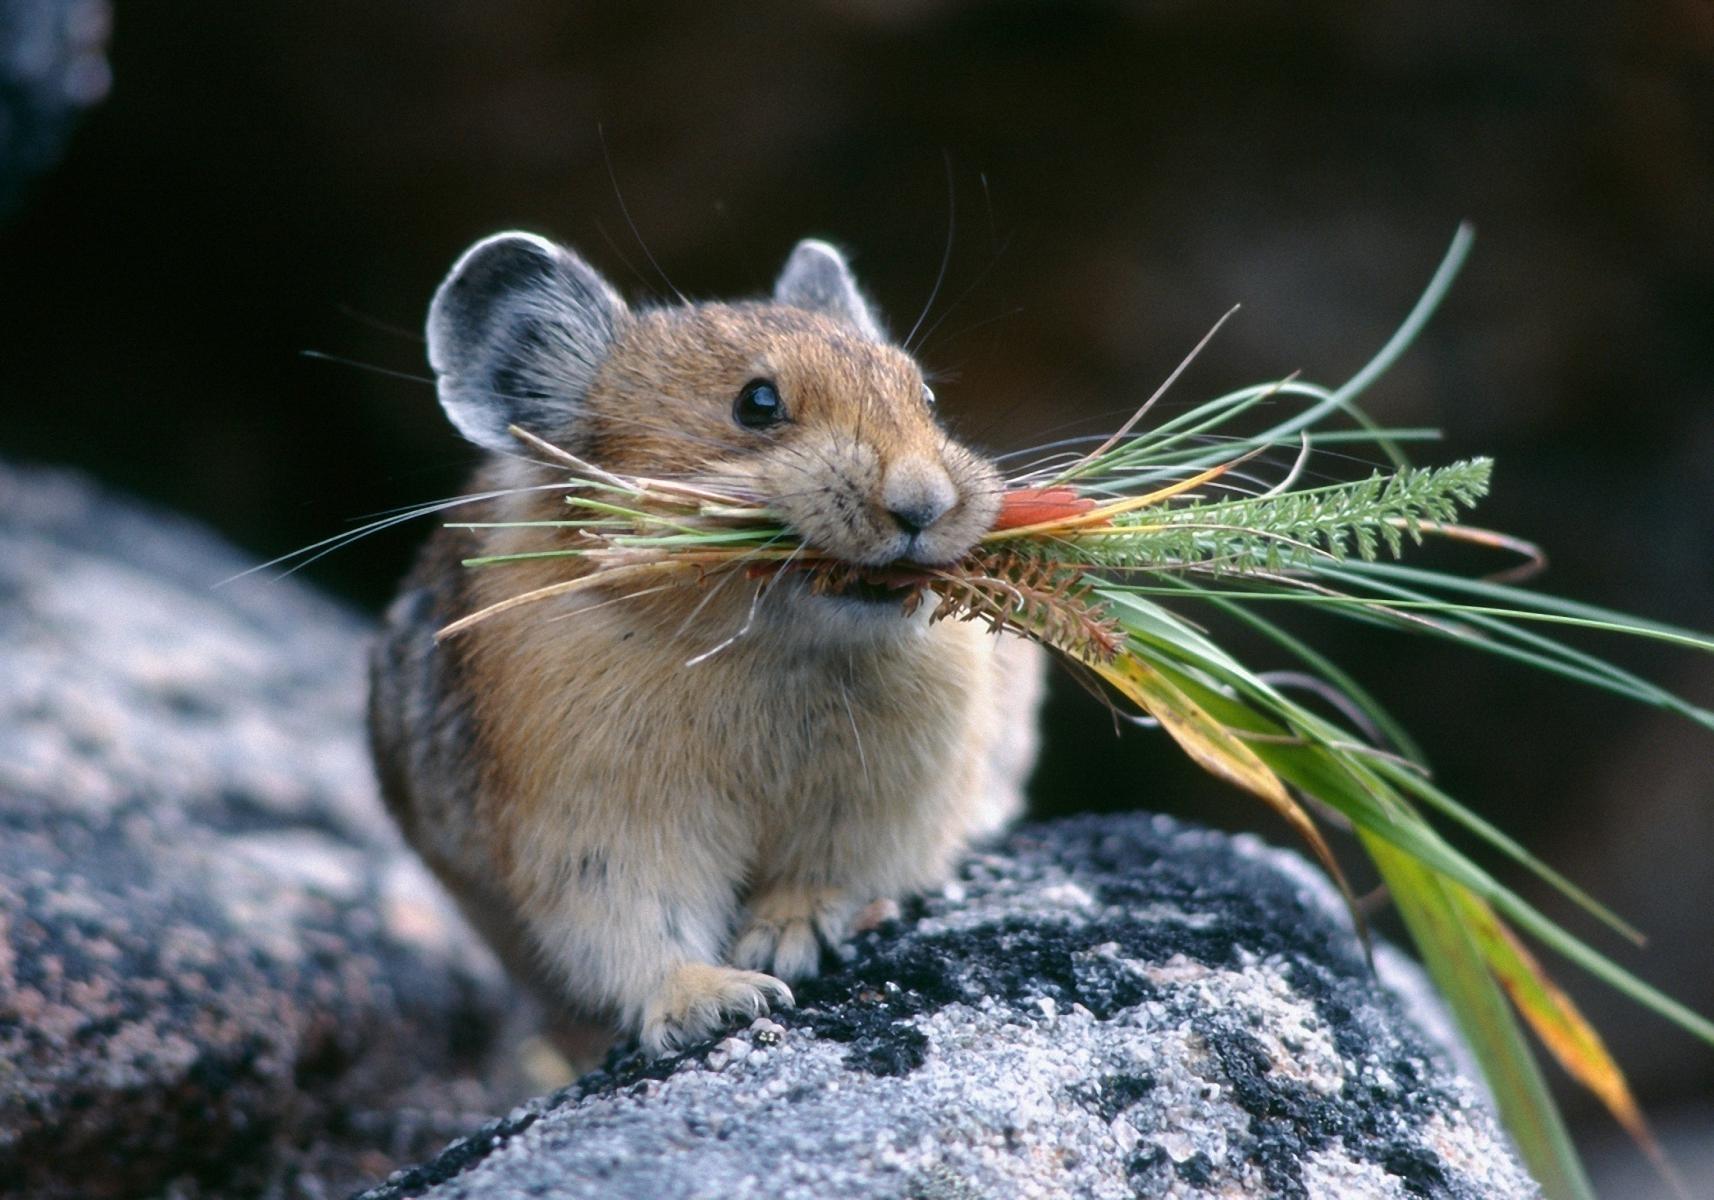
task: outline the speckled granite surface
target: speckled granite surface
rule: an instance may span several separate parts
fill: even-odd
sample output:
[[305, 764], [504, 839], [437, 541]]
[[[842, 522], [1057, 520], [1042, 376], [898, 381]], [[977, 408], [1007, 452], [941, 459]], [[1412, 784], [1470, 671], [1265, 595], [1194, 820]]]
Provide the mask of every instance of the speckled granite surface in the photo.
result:
[[1383, 971], [1393, 990], [1376, 987], [1329, 889], [1295, 857], [1163, 819], [1142, 816], [1082, 819], [1023, 829], [994, 852], [973, 857], [949, 892], [909, 907], [902, 921], [859, 938], [842, 970], [797, 990], [801, 1006], [671, 1061], [621, 1057], [562, 1093], [531, 1104], [364, 1196], [366, 1200], [503, 1200], [528, 1196], [972, 1200], [993, 1197], [1507, 1198], [1536, 1195], [1478, 1096], [1408, 1013], [1424, 1002], [1421, 977], [1383, 948]]

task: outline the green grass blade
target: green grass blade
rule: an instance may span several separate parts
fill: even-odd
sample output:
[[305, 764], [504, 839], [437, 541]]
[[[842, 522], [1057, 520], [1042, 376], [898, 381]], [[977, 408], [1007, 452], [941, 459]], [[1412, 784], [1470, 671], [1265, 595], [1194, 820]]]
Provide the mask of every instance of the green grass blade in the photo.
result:
[[1398, 768], [1382, 760], [1373, 768], [1397, 788], [1416, 797], [1451, 820], [1463, 826], [1483, 842], [1525, 868], [1597, 919], [1634, 944], [1641, 945], [1645, 939], [1640, 932], [1563, 875], [1530, 853], [1519, 843], [1492, 824], [1459, 803], [1428, 779], [1416, 773]]
[[[1627, 940], [1641, 944], [1641, 933], [1565, 876], [1534, 855], [1514, 839], [1461, 804], [1420, 773], [1382, 759], [1370, 765], [1397, 788], [1414, 795], [1455, 822], [1463, 826], [1483, 842], [1531, 872]], [[1390, 731], [1404, 732], [1393, 719], [1347, 675], [1313, 649], [1270, 622], [1216, 597], [1211, 602], [1278, 642], [1351, 698], [1401, 750], [1405, 757], [1420, 765], [1423, 756], [1406, 737], [1402, 742]], [[1185, 583], [1186, 590], [1197, 591], [1195, 584]]]
[[1427, 756], [1404, 727], [1380, 702], [1343, 669], [1309, 645], [1271, 621], [1236, 604], [1229, 603], [1224, 597], [1189, 579], [1161, 576], [1162, 582], [1178, 586], [1236, 620], [1251, 627], [1283, 648], [1354, 703], [1380, 734], [1405, 758], [1427, 769]]
[[1504, 994], [1494, 980], [1481, 951], [1463, 925], [1446, 889], [1449, 885], [1403, 851], [1366, 832], [1359, 835], [1381, 875], [1441, 996], [1446, 1000], [1487, 1081], [1506, 1129], [1510, 1132], [1528, 1168], [1551, 1200], [1594, 1200], [1594, 1195], [1537, 1061]]
[[[1267, 431], [1265, 436], [1285, 438], [1313, 425], [1339, 409], [1344, 409], [1360, 421], [1368, 420], [1353, 403], [1373, 382], [1383, 375], [1414, 342], [1443, 299], [1463, 265], [1474, 239], [1474, 228], [1466, 221], [1460, 224], [1444, 256], [1416, 304], [1388, 341], [1356, 374], [1319, 404]], [[1382, 441], [1381, 447], [1398, 467], [1408, 466], [1408, 461], [1395, 445]]]
[[1543, 943], [1643, 1006], [1714, 1047], [1714, 1022], [1646, 983], [1569, 933], [1515, 895], [1503, 892], [1488, 899], [1519, 928], [1526, 930]]
[[1570, 600], [1533, 590], [1396, 563], [1351, 564], [1355, 572], [1488, 599], [1506, 609], [1560, 614], [1587, 620], [1596, 628], [1610, 627], [1619, 631], [1647, 630], [1695, 641], [1708, 641], [1707, 635], [1698, 631], [1614, 610]]
[[[1464, 622], [1496, 636], [1491, 638], [1463, 640], [1466, 644], [1619, 694], [1649, 705], [1673, 711], [1707, 728], [1714, 728], [1714, 712], [1696, 705], [1655, 684], [1604, 659], [1534, 632], [1514, 627], [1506, 619], [1479, 612], [1464, 613]], [[1393, 599], [1435, 603], [1435, 598], [1416, 589], [1372, 579], [1366, 583], [1369, 588]], [[1354, 583], [1362, 579], [1370, 565], [1345, 563], [1330, 567], [1324, 574], [1343, 577]], [[1603, 625], [1604, 632], [1643, 635], [1641, 629], [1622, 623]]]
[[[1672, 711], [1706, 728], [1714, 728], [1714, 710], [1705, 709], [1607, 660], [1510, 624], [1514, 610], [1500, 610], [1499, 616], [1480, 608], [1440, 601], [1416, 589], [1364, 578], [1376, 564], [1347, 563], [1325, 563], [1315, 572], [1320, 578], [1382, 593], [1380, 597], [1354, 597], [1289, 589], [1287, 584], [1251, 577], [1224, 588], [1202, 588], [1204, 598], [1218, 597], [1234, 604], [1293, 603], [1322, 608], [1343, 617], [1417, 634], [1433, 634], [1494, 656], [1507, 658], [1654, 707]], [[1603, 632], [1668, 640], [1699, 649], [1707, 648], [1707, 637], [1645, 622], [1634, 626], [1605, 622], [1594, 627]], [[1400, 620], [1400, 614], [1413, 610], [1462, 616], [1460, 626], [1433, 626]], [[1169, 596], [1183, 590], [1174, 586], [1116, 585], [1137, 596]], [[1398, 611], [1389, 616], [1389, 605]]]

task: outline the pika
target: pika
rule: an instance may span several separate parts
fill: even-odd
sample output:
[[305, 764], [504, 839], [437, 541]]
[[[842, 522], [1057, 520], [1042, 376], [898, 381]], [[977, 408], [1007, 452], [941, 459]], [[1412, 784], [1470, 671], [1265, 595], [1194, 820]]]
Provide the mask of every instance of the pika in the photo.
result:
[[588, 590], [500, 613], [437, 645], [436, 630], [489, 604], [580, 573], [579, 559], [549, 558], [470, 570], [461, 559], [565, 547], [575, 535], [563, 527], [514, 523], [564, 520], [565, 468], [532, 460], [507, 430], [513, 424], [606, 469], [753, 493], [808, 544], [851, 565], [946, 564], [961, 558], [994, 521], [1002, 484], [994, 465], [940, 428], [919, 366], [888, 338], [839, 251], [819, 240], [798, 243], [767, 300], [632, 307], [574, 251], [515, 231], [481, 240], [460, 258], [434, 296], [426, 323], [428, 354], [444, 411], [462, 435], [489, 452], [474, 481], [479, 522], [513, 528], [442, 528], [432, 536], [388, 613], [372, 659], [369, 726], [383, 796], [402, 829], [515, 975], [533, 987], [559, 1019], [561, 1040], [589, 1046], [589, 1029], [636, 1036], [654, 1054], [685, 1047], [733, 1021], [793, 1003], [789, 982], [809, 976], [865, 908], [943, 884], [962, 849], [1015, 817], [1035, 751], [1043, 656], [1034, 644], [963, 622], [930, 623], [928, 604], [907, 613], [901, 589], [861, 582], [827, 595], [786, 574], [765, 588], [720, 583], [633, 596]]

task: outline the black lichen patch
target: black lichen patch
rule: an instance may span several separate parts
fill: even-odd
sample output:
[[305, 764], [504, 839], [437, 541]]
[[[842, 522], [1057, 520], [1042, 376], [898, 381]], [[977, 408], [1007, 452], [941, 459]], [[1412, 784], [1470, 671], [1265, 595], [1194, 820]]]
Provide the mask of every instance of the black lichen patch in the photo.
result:
[[[817, 1036], [849, 1046], [843, 1061], [848, 1068], [879, 1076], [906, 1075], [926, 1062], [930, 1039], [910, 1023], [909, 1018], [931, 1006], [921, 993], [889, 981], [878, 987], [847, 984], [843, 997], [832, 993], [817, 1003], [807, 1003], [796, 1012], [783, 1016], [795, 1026], [810, 1028]], [[800, 989], [800, 996], [808, 996], [808, 989]]]
[[1432, 1197], [1446, 1194], [1451, 1183], [1438, 1157], [1430, 1148], [1399, 1142], [1389, 1148], [1381, 1159], [1381, 1165], [1391, 1174], [1399, 1178], [1408, 1192], [1413, 1195]]
[[710, 1038], [677, 1054], [654, 1057], [632, 1045], [620, 1045], [611, 1050], [601, 1067], [581, 1077], [565, 1091], [578, 1100], [589, 1095], [618, 1093], [633, 1089], [648, 1082], [666, 1080], [687, 1064], [700, 1062], [719, 1038]]
[[1182, 1161], [1174, 1164], [1174, 1169], [1179, 1178], [1194, 1186], [1205, 1186], [1212, 1181], [1214, 1174], [1213, 1163], [1204, 1152], [1199, 1151]]
[[1412, 1112], [1431, 1113], [1442, 1099], [1429, 1093], [1386, 1096], [1379, 1105], [1366, 1089], [1347, 1084], [1337, 1095], [1328, 1096], [1275, 1072], [1269, 1052], [1250, 1033], [1233, 1028], [1217, 1013], [1204, 1022], [1193, 1018], [1193, 1026], [1206, 1044], [1228, 1094], [1250, 1117], [1249, 1130], [1254, 1140], [1246, 1157], [1259, 1170], [1270, 1194], [1290, 1200], [1308, 1195], [1301, 1168], [1312, 1153], [1337, 1143], [1350, 1155], [1376, 1164], [1397, 1177], [1413, 1195], [1444, 1197], [1457, 1194], [1432, 1151], [1378, 1133], [1382, 1113], [1392, 1120]]
[[[1215, 839], [1181, 839], [1164, 855], [1145, 824], [1089, 820], [1023, 830], [1007, 846], [1017, 855], [1011, 882], [1057, 866], [1100, 903], [1100, 913], [1087, 919], [1009, 914], [973, 928], [925, 934], [903, 925], [858, 938], [856, 957], [839, 972], [798, 989], [805, 1007], [782, 1018], [852, 1047], [846, 1062], [855, 1069], [888, 1074], [905, 1073], [921, 1063], [923, 1048], [909, 1018], [955, 1003], [999, 1002], [1023, 1021], [1037, 1019], [1036, 1001], [1046, 996], [1062, 1008], [1078, 1005], [1107, 1020], [1163, 993], [1121, 960], [1164, 961], [1175, 956], [1213, 968], [1233, 969], [1259, 956], [1284, 964], [1297, 995], [1314, 1007], [1344, 1061], [1372, 1060], [1383, 1051], [1360, 1013], [1377, 992], [1354, 938], [1269, 866], [1234, 855], [1228, 843]], [[1191, 1013], [1232, 1098], [1250, 1117], [1254, 1141], [1245, 1157], [1278, 1196], [1303, 1196], [1302, 1163], [1315, 1150], [1335, 1145], [1398, 1176], [1414, 1194], [1450, 1195], [1448, 1177], [1433, 1159], [1395, 1141], [1400, 1110], [1425, 1116], [1444, 1107], [1445, 1097], [1421, 1084], [1422, 1046], [1389, 1043], [1382, 1064], [1397, 1084], [1384, 1092], [1355, 1082], [1331, 1097], [1275, 1073], [1268, 1052], [1252, 1034], [1231, 1027], [1216, 1013]], [[1145, 1096], [1151, 1082], [1145, 1076], [1105, 1076], [1075, 1096], [1108, 1120]], [[974, 894], [987, 885], [988, 860], [963, 874]], [[1192, 1159], [1175, 1167], [1185, 1180], [1213, 1166]], [[1195, 920], [1163, 920], [1153, 914], [1167, 906]], [[1117, 955], [1097, 951], [1111, 942]]]
[[[1073, 821], [1021, 831], [1005, 847], [1016, 854], [1014, 882], [1065, 872], [1104, 907], [1094, 919], [1008, 914], [970, 928], [925, 934], [903, 922], [859, 937], [855, 959], [834, 973], [798, 987], [802, 1009], [790, 1019], [836, 1040], [854, 1040], [850, 1017], [829, 1015], [865, 997], [879, 997], [880, 1008], [860, 1020], [865, 1034], [884, 1024], [956, 1003], [1001, 1002], [1031, 1020], [1036, 1000], [1046, 997], [1063, 1007], [1078, 1003], [1103, 1020], [1118, 1015], [1155, 995], [1155, 989], [1116, 957], [1091, 952], [1112, 942], [1123, 957], [1155, 962], [1178, 956], [1213, 967], [1236, 967], [1246, 954], [1328, 964], [1333, 980], [1368, 980], [1366, 967], [1348, 935], [1303, 901], [1275, 870], [1234, 855], [1223, 841], [1191, 842], [1169, 857], [1150, 841], [1143, 823]], [[986, 861], [982, 869], [967, 867], [963, 875], [975, 892], [989, 886]], [[1146, 912], [1166, 905], [1195, 916], [1195, 921], [1162, 920]], [[946, 901], [913, 906], [912, 916], [931, 914]], [[1144, 837], [1122, 835], [1141, 826]]]
[[894, 1023], [881, 1036], [856, 1039], [843, 1060], [847, 1067], [878, 1076], [897, 1076], [907, 1074], [926, 1062], [929, 1038], [918, 1030], [902, 1023]]
[[552, 1101], [567, 1095], [562, 1091], [540, 1108], [533, 1106], [526, 1110], [488, 1123], [470, 1135], [453, 1142], [435, 1158], [426, 1163], [396, 1172], [380, 1185], [362, 1193], [353, 1200], [408, 1200], [454, 1178], [481, 1161], [532, 1126]]
[[1110, 1123], [1121, 1114], [1146, 1098], [1158, 1085], [1153, 1076], [1124, 1073], [1114, 1073], [1099, 1077], [1091, 1085], [1081, 1085], [1071, 1090], [1072, 1098], [1093, 1110], [1104, 1122]]
[[1171, 1163], [1165, 1148], [1152, 1143], [1145, 1143], [1134, 1152], [1126, 1164], [1127, 1178], [1138, 1196], [1158, 1195], [1163, 1189], [1162, 1174]]

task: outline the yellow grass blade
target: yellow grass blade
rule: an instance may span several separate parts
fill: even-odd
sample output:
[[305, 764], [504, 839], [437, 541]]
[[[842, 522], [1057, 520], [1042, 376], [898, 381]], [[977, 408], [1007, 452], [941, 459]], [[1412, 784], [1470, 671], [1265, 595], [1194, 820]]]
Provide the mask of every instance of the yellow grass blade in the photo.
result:
[[1624, 1076], [1599, 1035], [1569, 997], [1552, 980], [1531, 953], [1485, 901], [1459, 886], [1448, 884], [1446, 890], [1490, 970], [1534, 1032], [1567, 1073], [1596, 1096], [1647, 1155], [1666, 1180], [1681, 1194], [1688, 1194], [1648, 1126]]
[[1108, 523], [1114, 516], [1164, 502], [1218, 478], [1262, 452], [1265, 446], [1237, 458], [1210, 468], [1179, 482], [1152, 492], [1097, 507], [1072, 517], [1060, 518], [1031, 525], [990, 532], [980, 539], [985, 542], [1034, 537], [1050, 538]]
[[615, 567], [536, 588], [488, 606], [451, 622], [436, 633], [435, 641], [443, 641], [494, 615], [528, 604], [598, 586], [608, 586], [671, 574], [695, 574], [699, 569], [691, 564], [668, 560]]
[[1460, 887], [1452, 893], [1464, 920], [1501, 985], [1548, 1049], [1572, 1076], [1597, 1095], [1627, 1129], [1640, 1138], [1646, 1134], [1646, 1125], [1619, 1070], [1595, 1030], [1588, 1024], [1569, 997], [1554, 984], [1531, 954], [1485, 902]]

